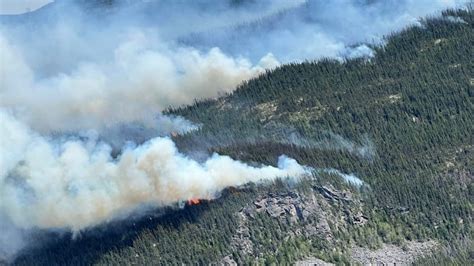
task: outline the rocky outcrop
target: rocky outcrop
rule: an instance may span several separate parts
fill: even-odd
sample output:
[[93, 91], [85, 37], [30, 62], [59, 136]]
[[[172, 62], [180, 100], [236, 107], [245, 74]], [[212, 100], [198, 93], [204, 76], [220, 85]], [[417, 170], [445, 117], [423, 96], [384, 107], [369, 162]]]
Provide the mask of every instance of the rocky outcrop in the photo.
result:
[[357, 247], [353, 247], [351, 250], [351, 256], [352, 260], [363, 265], [409, 265], [418, 257], [428, 254], [438, 247], [438, 243], [434, 241], [418, 242], [411, 241], [406, 243], [405, 248], [403, 248], [393, 245], [384, 244], [381, 249], [373, 250], [367, 248]]
[[362, 212], [359, 212], [353, 216], [352, 219], [353, 223], [357, 225], [365, 225], [368, 221], [368, 217], [362, 214]]
[[[382, 248], [375, 250], [359, 247], [353, 247], [351, 250], [351, 258], [354, 263], [365, 265], [411, 265], [415, 259], [421, 256], [427, 255], [438, 247], [438, 243], [434, 241], [418, 242], [411, 241], [413, 242], [407, 242], [404, 249], [397, 246], [384, 244]], [[300, 266], [308, 266], [312, 265], [317, 266], [329, 266], [334, 264], [325, 262], [325, 261], [315, 258], [308, 258], [308, 259], [297, 261], [295, 265]]]
[[329, 200], [339, 202], [351, 202], [352, 200], [352, 195], [350, 192], [344, 191], [338, 191], [328, 186], [315, 186], [314, 188], [320, 192], [322, 196], [323, 196]]
[[312, 193], [305, 195], [295, 192], [288, 192], [286, 193], [270, 193], [261, 196], [254, 200], [252, 204], [245, 207], [239, 213], [240, 226], [233, 238], [237, 242], [239, 247], [244, 246], [246, 250], [250, 250], [249, 237], [246, 237], [249, 231], [246, 227], [246, 221], [249, 219], [254, 219], [256, 214], [265, 214], [275, 219], [279, 219], [283, 223], [288, 223], [293, 226], [294, 230], [287, 232], [289, 236], [304, 234], [306, 237], [313, 236], [318, 236], [327, 240], [332, 240], [332, 234], [327, 219], [329, 214], [326, 212], [328, 206], [321, 207], [323, 199]]
[[[289, 238], [299, 236], [309, 239], [314, 238], [323, 239], [329, 242], [333, 242], [334, 238], [331, 226], [337, 230], [342, 227], [343, 229], [349, 223], [355, 224], [361, 226], [367, 223], [368, 217], [363, 214], [361, 210], [361, 203], [352, 194], [349, 190], [341, 191], [329, 186], [313, 186], [310, 191], [303, 193], [295, 191], [281, 192], [270, 192], [260, 195], [236, 214], [238, 221], [238, 227], [235, 233], [232, 237], [231, 246], [233, 251], [240, 253], [241, 255], [258, 256], [258, 247], [252, 241], [251, 231], [249, 227], [252, 220], [257, 218], [262, 215], [267, 215], [273, 219], [278, 219], [280, 224], [286, 224], [290, 225], [283, 233], [285, 238]], [[298, 264], [301, 265], [330, 265], [312, 258], [301, 262], [306, 264]]]
[[222, 266], [236, 266], [238, 265], [237, 262], [234, 261], [231, 257], [232, 256], [228, 256], [224, 257], [218, 264], [217, 262], [217, 265]]
[[247, 224], [248, 218], [247, 214], [246, 214], [242, 211], [237, 214], [238, 218], [239, 225], [236, 232], [232, 237], [231, 246], [233, 250], [237, 250], [238, 251], [242, 254], [249, 255], [253, 253], [253, 244], [250, 238], [250, 231]]
[[331, 266], [335, 264], [325, 262], [325, 261], [315, 258], [309, 258], [304, 260], [298, 261], [295, 264], [295, 266]]
[[302, 211], [302, 200], [299, 194], [293, 192], [289, 192], [289, 193], [281, 195], [270, 193], [266, 196], [258, 199], [253, 202], [256, 213], [265, 212], [272, 217], [277, 219], [289, 217], [290, 224], [296, 223], [300, 220], [305, 220]]

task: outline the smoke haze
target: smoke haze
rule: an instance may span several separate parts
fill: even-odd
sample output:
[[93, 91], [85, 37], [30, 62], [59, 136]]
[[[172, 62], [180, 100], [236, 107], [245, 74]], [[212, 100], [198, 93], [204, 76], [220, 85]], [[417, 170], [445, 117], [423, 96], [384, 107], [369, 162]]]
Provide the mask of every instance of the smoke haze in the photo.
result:
[[[89, 1], [71, 1], [63, 0], [46, 6], [34, 12], [18, 16], [0, 16], [0, 247], [0, 254], [13, 254], [22, 244], [20, 229], [43, 228], [64, 228], [76, 231], [99, 224], [124, 215], [144, 205], [165, 206], [192, 198], [213, 198], [225, 187], [289, 176], [298, 178], [309, 170], [290, 158], [280, 157], [278, 167], [267, 166], [255, 167], [215, 154], [203, 163], [198, 163], [180, 153], [169, 138], [164, 137], [172, 132], [183, 133], [198, 127], [182, 118], [165, 116], [160, 113], [167, 108], [190, 104], [199, 99], [214, 98], [233, 91], [237, 85], [283, 63], [327, 57], [345, 58], [374, 56], [369, 44], [382, 44], [384, 35], [416, 23], [418, 17], [437, 12], [444, 8], [458, 6], [466, 1], [442, 0], [367, 1], [358, 0], [302, 1], [265, 0], [261, 1], [118, 1], [111, 7], [96, 7]], [[120, 146], [121, 154], [115, 159], [111, 154], [112, 146]], [[353, 183], [360, 184], [359, 179], [351, 179]], [[132, 144], [145, 141], [143, 145]]]
[[[0, 33], [0, 47], [2, 51], [0, 106], [15, 111], [15, 115], [33, 128], [43, 133], [76, 131], [86, 129], [101, 131], [119, 124], [140, 123], [147, 128], [158, 129], [156, 117], [164, 108], [189, 104], [198, 99], [211, 98], [230, 92], [240, 83], [284, 62], [331, 57], [348, 57], [371, 56], [373, 52], [364, 42], [381, 42], [383, 35], [417, 22], [419, 16], [430, 14], [444, 7], [454, 6], [463, 1], [381, 1], [339, 0], [330, 2], [314, 1], [142, 1], [116, 1], [115, 8], [102, 9], [80, 1], [76, 5], [66, 0], [46, 6], [32, 14], [3, 18]], [[189, 126], [178, 122], [169, 131], [186, 131]]]
[[199, 164], [179, 154], [170, 138], [155, 138], [140, 146], [124, 148], [119, 158], [113, 159], [110, 155], [110, 147], [103, 143], [68, 140], [52, 143], [31, 131], [6, 113], [0, 113], [2, 123], [0, 134], [5, 138], [2, 142], [2, 150], [15, 151], [2, 161], [0, 210], [4, 211], [15, 224], [25, 228], [35, 227], [44, 228], [68, 228], [75, 231], [107, 221], [117, 214], [128, 212], [143, 204], [152, 204], [158, 206], [168, 206], [174, 203], [193, 198], [202, 198], [211, 199], [221, 190], [229, 186], [238, 186], [250, 182], [288, 176], [298, 177], [304, 174], [307, 170], [292, 159], [280, 156], [278, 168], [268, 166], [259, 168], [251, 167], [225, 156], [214, 155], [203, 164]]

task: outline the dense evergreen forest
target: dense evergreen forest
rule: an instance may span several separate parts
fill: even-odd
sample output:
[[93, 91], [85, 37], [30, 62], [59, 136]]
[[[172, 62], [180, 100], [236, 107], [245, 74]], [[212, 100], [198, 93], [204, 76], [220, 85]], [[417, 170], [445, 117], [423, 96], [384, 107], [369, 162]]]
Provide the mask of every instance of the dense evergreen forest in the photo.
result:
[[[291, 190], [308, 193], [308, 187], [326, 184], [351, 191], [362, 203], [360, 207], [369, 221], [363, 226], [348, 224], [337, 227], [330, 225], [334, 240], [305, 236], [283, 237], [288, 225], [260, 214], [250, 223], [250, 236], [259, 256], [259, 264], [288, 263], [311, 256], [335, 263], [348, 264], [350, 260], [347, 251], [353, 245], [378, 249], [384, 242], [402, 246], [408, 241], [436, 240], [442, 246], [431, 256], [417, 259], [415, 264], [428, 265], [435, 263], [468, 265], [474, 263], [473, 243], [474, 161], [474, 12], [470, 10], [446, 10], [442, 16], [421, 21], [422, 26], [414, 26], [387, 37], [385, 45], [372, 47], [376, 53], [375, 57], [338, 61], [330, 59], [284, 65], [240, 85], [235, 92], [218, 99], [198, 101], [191, 106], [168, 110], [168, 114], [179, 115], [201, 125], [200, 129], [175, 138], [179, 148], [192, 156], [197, 148], [206, 153], [218, 152], [246, 162], [275, 164], [279, 154], [285, 154], [314, 169], [337, 169], [344, 173], [351, 173], [365, 181], [361, 187], [355, 187], [338, 180], [337, 176], [319, 174], [292, 187], [283, 181], [228, 190], [217, 200], [183, 208], [160, 210], [138, 220], [117, 223], [112, 226], [94, 229], [77, 236], [51, 233], [37, 233], [38, 240], [48, 239], [48, 245], [29, 250], [15, 259], [17, 265], [88, 264], [213, 264], [228, 256], [240, 263], [255, 262], [253, 255], [243, 255], [230, 247], [231, 239], [239, 226], [235, 214], [260, 194]], [[335, 213], [344, 213], [355, 207], [335, 204], [328, 207]]]
[[[425, 19], [422, 27], [413, 27], [389, 37], [386, 46], [375, 48], [377, 56], [369, 60], [361, 59], [344, 61], [326, 60], [284, 66], [243, 84], [235, 93], [217, 101], [200, 102], [174, 112], [203, 124], [201, 131], [183, 137], [182, 142], [192, 142], [197, 134], [209, 139], [222, 135], [231, 136], [230, 145], [215, 150], [241, 159], [269, 163], [273, 162], [276, 155], [283, 152], [306, 164], [317, 167], [331, 167], [356, 174], [367, 182], [372, 191], [366, 195], [373, 217], [382, 223], [386, 222], [403, 229], [402, 238], [438, 238], [450, 241], [472, 235], [471, 223], [460, 220], [471, 221], [473, 193], [472, 173], [473, 169], [473, 133], [474, 121], [473, 110], [474, 83], [473, 76], [474, 64], [472, 59], [474, 54], [473, 16], [472, 11], [445, 11], [444, 17]], [[242, 146], [248, 131], [253, 136], [265, 136], [265, 141], [254, 138]], [[409, 213], [403, 216], [397, 215], [391, 210], [398, 208], [409, 209]], [[280, 144], [286, 135], [303, 140], [303, 146], [287, 137], [286, 145]], [[342, 139], [355, 141], [356, 145], [337, 145]], [[354, 147], [366, 145], [370, 144], [362, 155]], [[292, 128], [294, 135], [279, 128]]]

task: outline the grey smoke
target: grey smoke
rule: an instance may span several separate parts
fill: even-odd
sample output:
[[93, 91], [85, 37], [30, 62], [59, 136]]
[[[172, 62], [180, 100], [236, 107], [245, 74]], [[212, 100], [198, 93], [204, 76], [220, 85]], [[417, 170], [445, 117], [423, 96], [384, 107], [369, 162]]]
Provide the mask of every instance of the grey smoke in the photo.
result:
[[365, 183], [353, 173], [349, 174], [344, 173], [336, 169], [335, 169], [329, 168], [331, 169], [324, 169], [320, 170], [320, 172], [338, 175], [339, 176], [346, 182], [354, 186], [359, 187], [363, 186]]
[[[251, 78], [284, 62], [331, 57], [371, 57], [373, 52], [364, 42], [383, 43], [383, 36], [411, 24], [416, 24], [418, 17], [436, 12], [445, 7], [455, 6], [466, 1], [427, 0], [415, 1], [363, 1], [359, 0], [313, 1], [244, 1], [239, 5], [233, 6], [230, 1], [116, 1], [115, 8], [95, 7], [87, 1], [72, 1], [62, 0], [45, 7], [32, 14], [15, 17], [2, 17], [0, 29], [0, 46], [2, 50], [0, 106], [13, 110], [18, 117], [40, 132], [63, 132], [91, 129], [101, 132], [118, 124], [139, 123], [145, 127], [156, 129], [158, 123], [154, 117], [167, 107], [191, 104], [195, 99], [211, 98], [230, 92], [243, 80]], [[176, 131], [186, 131], [177, 122]]]
[[275, 15], [269, 16], [254, 23], [244, 23], [237, 25], [231, 31], [226, 28], [214, 29], [193, 34], [182, 39], [187, 43], [207, 48], [218, 45], [224, 52], [234, 55], [240, 55], [256, 59], [269, 52], [270, 52], [282, 63], [327, 57], [338, 58], [368, 57], [373, 56], [373, 51], [365, 44], [380, 45], [384, 43], [384, 37], [411, 25], [420, 25], [419, 19], [427, 15], [437, 15], [442, 8], [455, 7], [463, 7], [469, 0], [374, 0], [341, 0], [327, 1], [309, 0], [296, 7], [286, 9]]
[[25, 233], [20, 229], [15, 226], [8, 217], [6, 217], [0, 210], [0, 264], [4, 260], [6, 260], [11, 257], [12, 254], [14, 254], [26, 244]]
[[302, 148], [326, 150], [343, 151], [357, 156], [364, 159], [371, 160], [375, 159], [376, 153], [375, 145], [370, 139], [368, 135], [364, 135], [357, 143], [333, 132], [323, 131], [319, 131], [316, 136], [310, 136], [286, 124], [274, 123], [270, 123], [262, 128], [257, 128], [251, 127], [245, 129], [246, 134], [243, 136], [237, 132], [223, 128], [212, 132], [206, 131], [178, 137], [177, 142], [181, 150], [195, 159], [200, 160], [207, 157], [207, 151], [217, 147], [221, 147], [252, 144], [256, 145], [260, 143], [268, 142], [277, 143], [285, 145], [291, 145]]
[[[22, 246], [20, 228], [65, 228], [76, 231], [105, 222], [130, 212], [142, 204], [163, 206], [194, 197], [212, 198], [223, 188], [252, 181], [271, 180], [280, 176], [301, 176], [309, 170], [290, 158], [281, 157], [279, 167], [264, 166], [253, 167], [224, 156], [214, 155], [199, 163], [180, 153], [170, 139], [157, 136], [190, 131], [198, 126], [178, 117], [165, 117], [160, 113], [167, 108], [190, 104], [199, 99], [214, 98], [233, 91], [237, 85], [285, 62], [317, 59], [323, 57], [348, 58], [373, 56], [370, 44], [383, 44], [383, 36], [417, 22], [418, 17], [438, 12], [442, 8], [453, 7], [466, 1], [432, 0], [374, 1], [350, 0], [322, 1], [286, 1], [282, 0], [246, 1], [236, 7], [229, 1], [206, 0], [192, 1], [117, 1], [117, 7], [97, 7], [89, 1], [71, 1], [63, 0], [21, 16], [1, 16], [0, 22], [0, 245], [9, 239], [8, 245], [1, 245], [0, 256], [10, 255]], [[124, 144], [118, 157], [111, 156], [111, 144], [120, 147]], [[356, 151], [360, 147], [341, 140], [342, 146]], [[137, 140], [146, 141], [142, 146], [128, 141]]]
[[98, 142], [94, 139], [50, 140], [36, 133], [7, 113], [2, 111], [0, 117], [2, 122], [0, 126], [2, 159], [0, 163], [0, 211], [17, 226], [24, 229], [35, 228], [64, 228], [76, 231], [109, 221], [115, 217], [128, 213], [144, 204], [156, 206], [168, 206], [177, 202], [194, 198], [212, 199], [223, 189], [229, 186], [239, 186], [249, 182], [258, 182], [279, 177], [290, 177], [297, 178], [308, 173], [308, 169], [299, 165], [295, 160], [283, 156], [279, 158], [278, 168], [270, 166], [252, 167], [227, 157], [214, 154], [203, 163], [198, 163], [180, 153], [169, 138], [156, 137], [141, 145], [124, 147], [118, 158], [112, 158], [110, 154], [111, 149], [107, 144]]

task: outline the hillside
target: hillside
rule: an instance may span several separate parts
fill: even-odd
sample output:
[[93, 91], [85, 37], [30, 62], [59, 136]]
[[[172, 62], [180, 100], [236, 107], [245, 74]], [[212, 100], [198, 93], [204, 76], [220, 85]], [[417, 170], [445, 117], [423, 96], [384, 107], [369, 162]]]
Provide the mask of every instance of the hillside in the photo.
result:
[[[448, 10], [439, 18], [428, 18], [418, 27], [412, 27], [388, 37], [384, 46], [374, 48], [376, 57], [368, 59], [353, 59], [342, 62], [329, 59], [284, 65], [240, 85], [235, 92], [215, 100], [198, 101], [194, 105], [168, 110], [167, 114], [180, 115], [202, 126], [197, 130], [174, 138], [179, 148], [194, 158], [215, 152], [254, 164], [275, 164], [279, 154], [285, 154], [315, 169], [313, 176], [295, 184], [284, 180], [262, 185], [253, 184], [224, 191], [219, 199], [181, 208], [159, 209], [142, 218], [89, 230], [78, 236], [60, 233], [38, 232], [36, 238], [49, 244], [19, 254], [13, 265], [114, 264], [173, 264], [248, 263], [256, 261], [262, 264], [291, 263], [312, 257], [333, 263], [365, 262], [367, 258], [357, 258], [354, 254], [369, 257], [371, 252], [390, 250], [402, 253], [407, 257], [402, 263], [415, 262], [428, 265], [433, 261], [463, 264], [473, 263], [474, 143], [474, 10]], [[363, 184], [346, 182], [348, 175], [361, 179]], [[377, 255], [374, 260], [391, 260]], [[433, 257], [419, 258], [433, 252]]]

